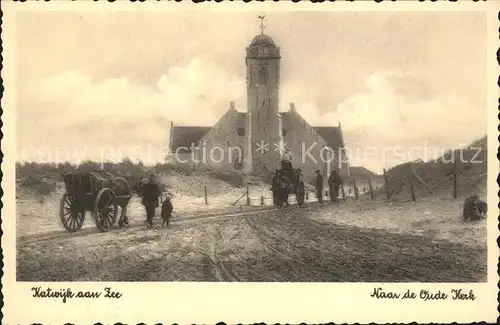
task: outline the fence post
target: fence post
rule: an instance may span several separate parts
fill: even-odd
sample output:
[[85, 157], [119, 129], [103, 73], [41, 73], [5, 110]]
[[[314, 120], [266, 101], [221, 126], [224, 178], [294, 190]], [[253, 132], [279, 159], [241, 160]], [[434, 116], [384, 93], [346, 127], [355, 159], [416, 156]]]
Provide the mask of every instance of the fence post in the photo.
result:
[[385, 182], [386, 194], [388, 202], [390, 200], [390, 196], [388, 184], [386, 172], [385, 168], [384, 167], [383, 172]]
[[413, 173], [411, 164], [409, 164], [409, 174], [410, 190], [412, 201], [416, 202], [416, 199], [414, 191], [413, 177], [412, 176]]
[[305, 194], [305, 199], [308, 200], [309, 200], [309, 193], [307, 190]]
[[374, 199], [374, 195], [372, 185], [371, 180], [372, 179], [368, 178], [368, 185], [370, 194], [370, 198], [373, 200]]
[[454, 156], [453, 161], [453, 173], [454, 177], [453, 182], [453, 195], [454, 199], [457, 199], [458, 195], [457, 190], [457, 160]]
[[356, 181], [357, 180], [353, 179], [354, 192], [356, 201], [359, 199], [359, 195], [357, 186]]
[[249, 186], [247, 186], [246, 189], [247, 205], [250, 205], [249, 189]]
[[265, 205], [264, 204], [264, 196], [261, 196], [261, 206]]
[[205, 203], [207, 206], [208, 204], [207, 189], [207, 188], [208, 187], [204, 186]]
[[341, 188], [342, 198], [344, 202], [346, 201], [345, 192], [344, 186], [342, 182], [341, 184]]

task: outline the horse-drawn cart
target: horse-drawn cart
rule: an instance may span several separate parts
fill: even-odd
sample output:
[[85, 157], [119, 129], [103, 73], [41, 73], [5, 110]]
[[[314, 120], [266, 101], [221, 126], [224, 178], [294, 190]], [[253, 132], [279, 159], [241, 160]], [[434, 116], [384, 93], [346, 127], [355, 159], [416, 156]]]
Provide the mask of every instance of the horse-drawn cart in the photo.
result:
[[[274, 191], [285, 191], [287, 197], [289, 193], [294, 193], [296, 197], [297, 204], [301, 207], [304, 203], [305, 195], [305, 184], [303, 180], [302, 172], [300, 168], [294, 169], [296, 168], [291, 169], [281, 168], [278, 179], [278, 188]], [[281, 206], [283, 202], [279, 199], [278, 202], [275, 202], [276, 205]], [[272, 195], [277, 198], [281, 197], [278, 192], [276, 195]]]
[[77, 171], [67, 174], [62, 174], [64, 179], [66, 190], [60, 201], [60, 218], [65, 229], [70, 232], [76, 232], [82, 227], [87, 210], [91, 212], [95, 223], [98, 229], [104, 232], [110, 229], [117, 222], [118, 206], [121, 210], [120, 223], [126, 216], [126, 208], [132, 196], [132, 192], [126, 179], [122, 177], [115, 177], [104, 172], [95, 172]]

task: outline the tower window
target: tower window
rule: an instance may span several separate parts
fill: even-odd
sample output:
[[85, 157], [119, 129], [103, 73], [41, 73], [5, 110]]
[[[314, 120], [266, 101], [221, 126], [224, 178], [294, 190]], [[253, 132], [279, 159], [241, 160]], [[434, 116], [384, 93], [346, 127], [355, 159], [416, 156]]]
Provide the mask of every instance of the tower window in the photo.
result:
[[245, 129], [243, 128], [238, 128], [237, 130], [237, 134], [240, 136], [244, 136], [245, 134]]

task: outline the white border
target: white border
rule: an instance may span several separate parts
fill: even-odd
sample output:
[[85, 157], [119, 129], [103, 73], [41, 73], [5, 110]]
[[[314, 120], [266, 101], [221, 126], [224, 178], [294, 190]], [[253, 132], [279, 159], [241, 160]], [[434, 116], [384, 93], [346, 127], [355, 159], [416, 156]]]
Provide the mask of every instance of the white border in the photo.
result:
[[[500, 4], [492, 1], [475, 3], [470, 1], [457, 3], [443, 2], [432, 3], [426, 2], [341, 2], [319, 4], [282, 2], [256, 3], [231, 2], [202, 4], [149, 1], [145, 3], [133, 3], [126, 1], [118, 1], [114, 3], [83, 1], [72, 2], [57, 0], [49, 3], [29, 1], [25, 3], [2, 3], [3, 17], [2, 29], [4, 69], [2, 73], [5, 89], [3, 101], [3, 138], [2, 147], [4, 155], [2, 188], [4, 189], [2, 219], [4, 263], [3, 291], [5, 304], [3, 310], [5, 324], [38, 322], [43, 324], [69, 322], [81, 324], [98, 322], [107, 323], [123, 322], [128, 324], [145, 323], [215, 323], [221, 321], [228, 323], [252, 323], [256, 322], [277, 323], [322, 323], [332, 321], [336, 323], [435, 322], [469, 322], [482, 321], [495, 322], [497, 315], [497, 265], [499, 253], [496, 241], [498, 234], [498, 206], [493, 202], [498, 202], [496, 178], [500, 169], [496, 158], [498, 133], [497, 104], [499, 93], [496, 85], [499, 72], [495, 55], [499, 45], [497, 16]], [[15, 59], [15, 16], [17, 11], [67, 11], [168, 10], [175, 11], [189, 10], [283, 11], [333, 10], [338, 11], [483, 11], [488, 14], [488, 109], [489, 115], [488, 134], [488, 200], [489, 204], [488, 233], [488, 283], [478, 284], [417, 284], [413, 283], [383, 284], [386, 291], [398, 291], [426, 289], [448, 291], [453, 288], [473, 289], [478, 297], [476, 301], [442, 301], [424, 302], [420, 300], [378, 300], [368, 297], [378, 283], [132, 283], [57, 283], [54, 288], [70, 287], [74, 290], [101, 290], [107, 285], [124, 293], [124, 298], [117, 300], [72, 300], [63, 305], [59, 300], [33, 300], [30, 289], [35, 283], [15, 283], [15, 177], [14, 173], [15, 157]], [[50, 283], [38, 283], [44, 287]]]

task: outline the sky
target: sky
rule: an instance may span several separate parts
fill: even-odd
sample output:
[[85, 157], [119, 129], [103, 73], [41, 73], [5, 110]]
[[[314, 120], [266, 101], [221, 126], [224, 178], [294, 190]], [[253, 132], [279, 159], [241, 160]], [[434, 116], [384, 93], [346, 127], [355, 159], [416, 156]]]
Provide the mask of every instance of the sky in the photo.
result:
[[[246, 111], [245, 48], [260, 31], [256, 12], [81, 12], [21, 12], [17, 18], [17, 160], [55, 161], [93, 159], [121, 160], [124, 156], [150, 163], [161, 160], [168, 149], [169, 123], [211, 126], [228, 110], [230, 101], [235, 101], [237, 110]], [[440, 154], [440, 150], [458, 147], [486, 135], [486, 20], [483, 12], [464, 12], [278, 12], [266, 15], [265, 31], [281, 49], [280, 110], [287, 111], [290, 102], [295, 102], [298, 112], [313, 126], [342, 126], [345, 143], [353, 165], [362, 165], [376, 172], [409, 159], [427, 159]]]

